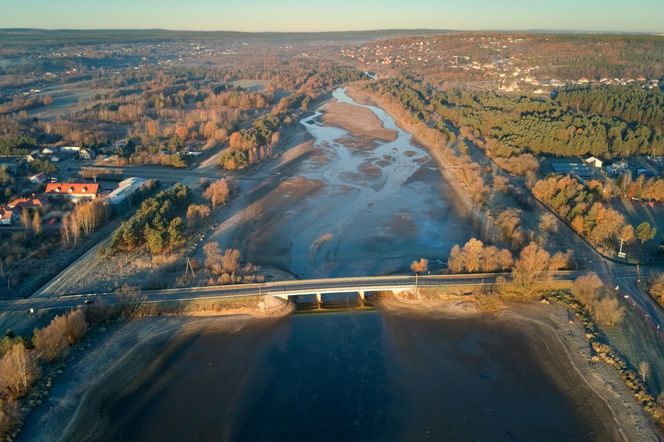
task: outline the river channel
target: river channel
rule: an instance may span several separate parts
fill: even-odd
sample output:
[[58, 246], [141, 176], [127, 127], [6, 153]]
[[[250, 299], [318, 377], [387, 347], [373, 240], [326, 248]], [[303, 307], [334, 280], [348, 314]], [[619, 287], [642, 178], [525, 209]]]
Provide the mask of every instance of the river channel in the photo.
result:
[[353, 136], [344, 129], [323, 122], [323, 110], [318, 110], [300, 122], [313, 138], [313, 153], [301, 162], [283, 178], [281, 184], [247, 209], [246, 219], [232, 228], [221, 225], [213, 239], [240, 249], [247, 260], [266, 267], [274, 266], [299, 278], [387, 274], [407, 271], [412, 260], [424, 257], [430, 259], [432, 269], [441, 268], [454, 244], [463, 243], [473, 234], [472, 224], [458, 209], [453, 192], [426, 149], [414, 141], [411, 134], [399, 127], [391, 116], [378, 107], [357, 104], [341, 88], [334, 91], [332, 101], [371, 110], [384, 128], [396, 134], [393, 140]]

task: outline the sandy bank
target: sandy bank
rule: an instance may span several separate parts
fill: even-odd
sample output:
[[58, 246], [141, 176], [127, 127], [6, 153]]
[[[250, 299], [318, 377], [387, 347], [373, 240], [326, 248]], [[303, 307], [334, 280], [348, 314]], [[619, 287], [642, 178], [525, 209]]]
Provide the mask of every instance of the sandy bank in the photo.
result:
[[419, 302], [390, 298], [381, 300], [378, 307], [388, 315], [416, 315], [425, 318], [437, 317], [450, 320], [472, 317], [493, 322], [502, 327], [507, 327], [522, 334], [538, 361], [541, 368], [569, 398], [576, 414], [596, 428], [598, 421], [603, 425], [602, 433], [593, 435], [592, 440], [661, 440], [655, 426], [636, 401], [615, 370], [603, 363], [592, 361], [588, 342], [585, 338], [583, 326], [561, 306], [536, 303], [508, 305], [497, 314], [485, 314], [468, 298], [450, 296], [442, 299], [426, 299]]
[[321, 108], [323, 114], [322, 121], [326, 124], [342, 128], [354, 136], [360, 138], [378, 139], [384, 141], [395, 141], [397, 137], [397, 132], [385, 128], [378, 117], [370, 110], [366, 108], [345, 103], [337, 102], [330, 102]]

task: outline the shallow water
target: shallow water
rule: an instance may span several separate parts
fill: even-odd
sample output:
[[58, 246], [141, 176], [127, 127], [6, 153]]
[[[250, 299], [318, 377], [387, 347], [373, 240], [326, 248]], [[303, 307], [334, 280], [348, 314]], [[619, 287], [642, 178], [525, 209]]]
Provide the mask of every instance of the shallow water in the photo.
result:
[[[314, 138], [315, 155], [303, 161], [284, 180], [298, 179], [298, 183], [315, 183], [315, 189], [301, 197], [293, 197], [294, 190], [267, 195], [265, 201], [280, 201], [276, 209], [252, 217], [251, 226], [242, 228], [226, 238], [216, 238], [222, 243], [231, 243], [242, 250], [248, 260], [266, 266], [274, 265], [299, 277], [319, 277], [382, 274], [406, 271], [412, 260], [427, 257], [433, 268], [442, 266], [454, 244], [465, 242], [471, 236], [472, 226], [454, 207], [452, 192], [426, 150], [412, 141], [411, 134], [399, 128], [393, 119], [381, 109], [371, 106], [362, 106], [371, 110], [387, 128], [398, 133], [395, 141], [363, 140], [365, 146], [358, 147], [347, 141], [349, 136], [345, 130], [322, 123], [320, 111], [300, 122]], [[357, 105], [342, 89], [337, 89], [332, 96], [340, 102]]]
[[[237, 440], [241, 441], [346, 440], [406, 441], [419, 440], [584, 440], [600, 438], [602, 434], [577, 418], [572, 401], [547, 377], [520, 333], [485, 319], [445, 319], [380, 313], [372, 311], [298, 315], [270, 324], [249, 326], [240, 333], [205, 333], [159, 356], [163, 361], [151, 379], [107, 401], [103, 412], [111, 418], [112, 427], [99, 438], [107, 440]], [[243, 347], [246, 354], [236, 357]]]

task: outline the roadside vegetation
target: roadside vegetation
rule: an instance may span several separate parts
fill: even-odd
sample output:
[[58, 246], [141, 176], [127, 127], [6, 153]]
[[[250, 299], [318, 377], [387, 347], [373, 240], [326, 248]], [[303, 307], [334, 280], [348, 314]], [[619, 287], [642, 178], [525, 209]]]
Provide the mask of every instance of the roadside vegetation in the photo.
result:
[[657, 303], [664, 308], [664, 273], [658, 273], [653, 276], [649, 284], [648, 291], [651, 297], [656, 300]]
[[610, 344], [606, 334], [596, 323], [609, 328], [615, 327], [622, 319], [625, 312], [616, 302], [614, 307], [608, 309], [608, 317], [606, 312], [598, 311], [598, 306], [602, 303], [612, 299], [608, 294], [603, 298], [599, 295], [603, 289], [594, 274], [590, 273], [578, 278], [571, 291], [552, 291], [547, 294], [547, 299], [552, 302], [559, 302], [568, 307], [582, 323], [585, 330], [585, 336], [589, 343], [593, 362], [603, 362], [617, 371], [625, 384], [632, 393], [635, 399], [652, 418], [660, 428], [664, 425], [664, 392], [656, 393], [655, 386], [650, 384], [649, 379], [650, 364], [646, 361], [642, 361], [632, 364]]
[[189, 188], [181, 184], [176, 185], [159, 193], [155, 196], [144, 201], [138, 211], [128, 220], [124, 222], [116, 232], [109, 248], [110, 253], [116, 253], [122, 251], [131, 251], [141, 246], [145, 245], [152, 256], [161, 255], [174, 250], [184, 243], [184, 224], [183, 216], [191, 197]]
[[47, 326], [35, 330], [31, 339], [15, 336], [10, 333], [5, 335], [0, 342], [0, 438], [11, 439], [20, 426], [20, 422], [46, 393], [47, 385], [57, 369], [54, 364], [65, 356], [68, 350], [78, 342], [88, 331], [88, 323], [84, 310], [77, 309], [55, 317]]

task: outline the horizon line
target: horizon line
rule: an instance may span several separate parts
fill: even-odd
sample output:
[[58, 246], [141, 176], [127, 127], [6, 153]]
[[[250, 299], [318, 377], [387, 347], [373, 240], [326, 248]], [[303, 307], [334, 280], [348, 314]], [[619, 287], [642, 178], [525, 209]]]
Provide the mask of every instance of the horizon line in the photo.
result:
[[2, 27], [0, 32], [13, 31], [32, 31], [55, 32], [69, 31], [78, 32], [92, 32], [113, 31], [122, 32], [137, 31], [141, 32], [154, 31], [199, 33], [224, 33], [247, 34], [317, 34], [350, 33], [393, 32], [425, 32], [488, 33], [546, 33], [569, 34], [598, 34], [621, 35], [643, 35], [664, 36], [664, 31], [632, 31], [598, 30], [552, 29], [545, 28], [539, 29], [455, 29], [421, 28], [386, 28], [308, 31], [301, 30], [297, 31], [276, 31], [272, 30], [256, 31], [247, 31], [223, 29], [209, 29], [205, 30], [199, 29], [147, 28], [52, 28], [26, 27]]

